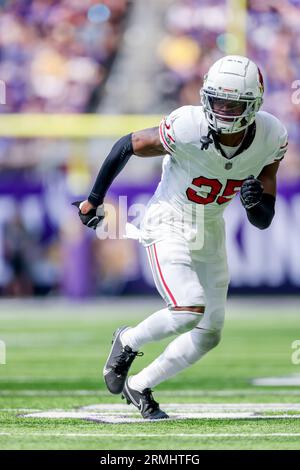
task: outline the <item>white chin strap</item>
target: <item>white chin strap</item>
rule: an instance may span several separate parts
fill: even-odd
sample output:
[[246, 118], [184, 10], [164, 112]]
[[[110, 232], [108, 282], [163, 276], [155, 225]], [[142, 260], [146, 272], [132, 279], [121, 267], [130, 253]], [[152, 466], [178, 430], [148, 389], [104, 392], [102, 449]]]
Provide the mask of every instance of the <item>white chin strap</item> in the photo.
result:
[[233, 123], [227, 123], [222, 121], [218, 119], [215, 119], [217, 129], [214, 129], [218, 132], [223, 133], [230, 133], [230, 134], [239, 132], [246, 128], [250, 124], [236, 128], [233, 127]]
[[[236, 133], [241, 131], [247, 128], [253, 121], [255, 117], [255, 113], [251, 117], [249, 114], [248, 118], [245, 116], [234, 118], [232, 122], [227, 122], [217, 118], [215, 114], [209, 110], [205, 110], [206, 118], [209, 124], [209, 127], [216, 131], [216, 132], [226, 134], [224, 133], [231, 134]], [[243, 119], [247, 122], [242, 125]], [[228, 116], [229, 120], [233, 116]]]

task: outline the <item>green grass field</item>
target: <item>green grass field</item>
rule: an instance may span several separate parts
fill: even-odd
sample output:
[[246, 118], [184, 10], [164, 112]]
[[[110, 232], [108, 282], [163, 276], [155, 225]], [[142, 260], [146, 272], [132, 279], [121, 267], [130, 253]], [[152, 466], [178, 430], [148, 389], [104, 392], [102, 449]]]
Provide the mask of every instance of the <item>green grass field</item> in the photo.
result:
[[[271, 418], [279, 412], [263, 410], [263, 416], [252, 419], [218, 418], [200, 418], [155, 422], [122, 423], [118, 424], [92, 422], [80, 419], [23, 418], [25, 413], [54, 410], [73, 410], [90, 405], [103, 404], [125, 404], [119, 396], [112, 396], [106, 391], [102, 378], [102, 368], [110, 348], [111, 336], [116, 327], [125, 324], [133, 325], [157, 309], [162, 304], [137, 301], [127, 302], [102, 302], [92, 304], [3, 302], [0, 311], [0, 340], [5, 341], [7, 349], [7, 365], [0, 365], [0, 449], [192, 449], [300, 449], [300, 419], [288, 417], [289, 413], [296, 416], [300, 411], [284, 413], [285, 418]], [[251, 384], [251, 378], [300, 374], [300, 365], [291, 364], [292, 342], [300, 338], [299, 323], [299, 310], [295, 303], [256, 301], [255, 303], [241, 301], [228, 303], [226, 323], [221, 344], [201, 361], [171, 380], [160, 385], [155, 391], [154, 396], [161, 404], [183, 403], [206, 404], [208, 413], [213, 405], [224, 406], [235, 404], [242, 407], [248, 404], [299, 404], [300, 390], [296, 387], [258, 387]], [[161, 352], [169, 340], [162, 343], [154, 343], [143, 348], [144, 356], [136, 359], [132, 371], [137, 371], [147, 364]]]

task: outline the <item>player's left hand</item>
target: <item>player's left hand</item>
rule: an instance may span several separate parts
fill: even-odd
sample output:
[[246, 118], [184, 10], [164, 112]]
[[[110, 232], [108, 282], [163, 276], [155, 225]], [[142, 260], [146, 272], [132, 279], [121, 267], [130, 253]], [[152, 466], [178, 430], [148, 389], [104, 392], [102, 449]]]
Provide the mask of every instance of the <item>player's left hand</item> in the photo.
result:
[[250, 209], [259, 203], [262, 197], [263, 191], [263, 186], [261, 182], [252, 175], [249, 175], [244, 181], [241, 187], [240, 193], [240, 197], [242, 204], [246, 210]]
[[88, 227], [92, 228], [95, 230], [104, 218], [105, 217], [104, 206], [103, 204], [97, 207], [92, 206], [88, 201], [76, 201], [71, 204], [79, 208], [78, 214], [80, 218], [82, 223]]

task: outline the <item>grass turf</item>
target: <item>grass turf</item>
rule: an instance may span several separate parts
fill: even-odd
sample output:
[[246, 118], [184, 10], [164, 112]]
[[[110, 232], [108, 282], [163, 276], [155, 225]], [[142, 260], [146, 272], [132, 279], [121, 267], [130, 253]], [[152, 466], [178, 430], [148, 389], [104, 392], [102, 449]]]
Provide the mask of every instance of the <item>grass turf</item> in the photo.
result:
[[[104, 424], [72, 419], [34, 419], [18, 417], [26, 409], [44, 410], [57, 409], [70, 410], [74, 408], [99, 403], [123, 403], [119, 396], [113, 396], [106, 392], [102, 377], [102, 368], [110, 348], [111, 335], [116, 327], [123, 324], [133, 325], [161, 306], [156, 303], [133, 302], [129, 303], [116, 302], [92, 304], [52, 303], [2, 303], [0, 317], [0, 339], [7, 343], [7, 365], [0, 365], [0, 449], [243, 449], [300, 449], [300, 419], [253, 419], [249, 420], [221, 419], [198, 419], [166, 422], [123, 424]], [[299, 403], [300, 391], [296, 388], [253, 387], [249, 381], [255, 377], [285, 375], [299, 373], [299, 367], [291, 363], [292, 342], [299, 337], [298, 309], [288, 302], [277, 304], [258, 301], [254, 304], [244, 302], [228, 304], [227, 318], [221, 344], [198, 363], [156, 388], [154, 397], [161, 403]], [[136, 359], [131, 372], [138, 371], [161, 352], [169, 340], [148, 345], [143, 348], [145, 355]]]

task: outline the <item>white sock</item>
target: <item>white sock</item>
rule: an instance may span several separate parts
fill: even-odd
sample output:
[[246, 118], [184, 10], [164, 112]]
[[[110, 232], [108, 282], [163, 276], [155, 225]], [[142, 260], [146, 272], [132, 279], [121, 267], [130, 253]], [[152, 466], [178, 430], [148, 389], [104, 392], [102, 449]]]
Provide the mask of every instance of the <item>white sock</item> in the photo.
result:
[[123, 346], [127, 345], [132, 348], [133, 351], [138, 351], [142, 345], [153, 341], [157, 341], [177, 333], [182, 333], [192, 329], [201, 321], [202, 315], [198, 313], [194, 313], [187, 311], [172, 311], [167, 308], [165, 308], [156, 312], [137, 325], [136, 327], [130, 328], [124, 331], [120, 338]]
[[175, 375], [192, 364], [197, 361], [218, 344], [221, 336], [219, 331], [206, 330], [199, 328], [195, 328], [185, 333], [180, 335], [169, 344], [163, 353], [148, 366], [139, 373], [129, 378], [129, 386], [136, 390], [141, 391], [147, 388], [152, 388], [164, 381]]

